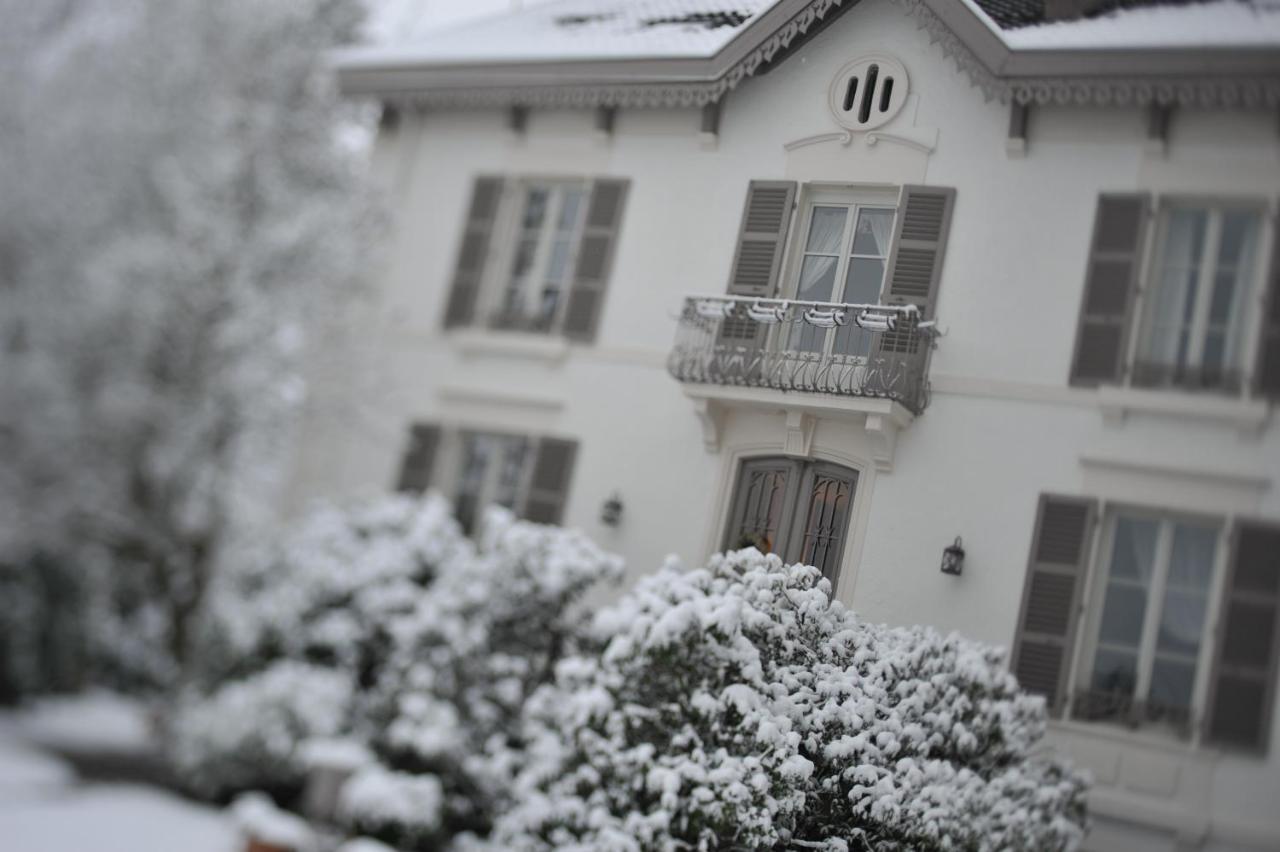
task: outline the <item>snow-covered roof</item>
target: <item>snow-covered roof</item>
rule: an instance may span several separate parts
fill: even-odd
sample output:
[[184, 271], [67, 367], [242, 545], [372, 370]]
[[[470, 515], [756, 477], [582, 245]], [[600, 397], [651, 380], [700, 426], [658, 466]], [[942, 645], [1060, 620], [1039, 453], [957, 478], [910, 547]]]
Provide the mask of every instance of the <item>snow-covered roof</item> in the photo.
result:
[[999, 0], [965, 0], [988, 22], [1010, 48], [1023, 50], [1066, 49], [1089, 50], [1181, 48], [1274, 47], [1280, 45], [1280, 0], [1213, 0], [1209, 2], [1150, 3], [1137, 6], [1113, 8], [1098, 15], [1069, 20], [1010, 25], [990, 13]]
[[[871, 0], [551, 0], [445, 29], [422, 29], [409, 14], [397, 27], [380, 27], [381, 40], [337, 52], [335, 60], [343, 91], [390, 100], [460, 106], [510, 105], [576, 107], [704, 106], [718, 101], [746, 79], [789, 56], [832, 19]], [[1280, 105], [1280, 0], [1077, 0], [1084, 17], [1046, 23], [1048, 0], [896, 0], [988, 98], [1029, 102], [1144, 104], [1156, 99], [1204, 105], [1239, 104], [1260, 109]]]
[[714, 56], [779, 0], [560, 0], [416, 36], [409, 21], [406, 34], [382, 32], [384, 41], [345, 53], [346, 63], [464, 64], [498, 62], [706, 58]]

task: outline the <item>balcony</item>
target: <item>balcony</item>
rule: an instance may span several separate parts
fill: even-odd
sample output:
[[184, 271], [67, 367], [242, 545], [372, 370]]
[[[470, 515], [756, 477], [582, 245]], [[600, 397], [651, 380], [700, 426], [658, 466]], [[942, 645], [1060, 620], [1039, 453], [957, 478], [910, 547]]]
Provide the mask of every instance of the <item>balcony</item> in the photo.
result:
[[935, 335], [933, 321], [922, 321], [915, 305], [869, 305], [720, 296], [686, 298], [680, 315], [675, 343], [667, 363], [669, 371], [682, 384], [736, 386], [791, 392], [884, 400], [899, 404], [913, 415], [919, 415], [928, 404], [927, 364]]

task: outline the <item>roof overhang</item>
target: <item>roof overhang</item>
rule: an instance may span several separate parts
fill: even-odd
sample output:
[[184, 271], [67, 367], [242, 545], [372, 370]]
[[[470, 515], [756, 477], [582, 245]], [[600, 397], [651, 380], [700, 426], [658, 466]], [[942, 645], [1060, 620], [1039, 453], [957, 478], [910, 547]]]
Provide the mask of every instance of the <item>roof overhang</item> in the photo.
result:
[[[354, 48], [334, 54], [340, 89], [347, 95], [372, 97], [396, 103], [459, 107], [535, 106], [556, 107], [652, 107], [701, 106], [718, 101], [747, 78], [767, 70], [860, 0], [782, 0], [747, 26], [715, 55], [708, 58], [646, 58], [466, 63], [434, 63], [378, 49]], [[1004, 40], [995, 24], [963, 0], [892, 0], [916, 17], [918, 24], [989, 99], [1028, 104], [1155, 104], [1274, 108], [1280, 105], [1280, 47], [1015, 49]]]

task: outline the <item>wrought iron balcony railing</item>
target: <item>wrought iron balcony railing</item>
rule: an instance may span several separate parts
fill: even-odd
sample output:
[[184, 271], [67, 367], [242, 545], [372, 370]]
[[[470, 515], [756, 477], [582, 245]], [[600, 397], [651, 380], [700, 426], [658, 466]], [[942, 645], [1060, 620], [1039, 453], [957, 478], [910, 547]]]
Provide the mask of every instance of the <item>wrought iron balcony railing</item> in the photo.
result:
[[934, 338], [934, 322], [923, 322], [915, 305], [870, 305], [718, 296], [686, 298], [680, 315], [676, 340], [667, 365], [671, 374], [681, 382], [770, 388], [779, 390], [893, 399], [918, 415], [928, 403], [927, 365]]

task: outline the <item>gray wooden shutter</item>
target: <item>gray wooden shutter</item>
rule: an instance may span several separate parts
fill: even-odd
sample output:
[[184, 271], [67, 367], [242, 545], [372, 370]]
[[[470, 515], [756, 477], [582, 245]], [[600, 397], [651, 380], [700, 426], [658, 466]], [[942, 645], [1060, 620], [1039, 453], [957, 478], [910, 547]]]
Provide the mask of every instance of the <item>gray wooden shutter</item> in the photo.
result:
[[[919, 319], [928, 319], [934, 315], [941, 272], [956, 193], [955, 188], [909, 185], [903, 187], [900, 212], [897, 216], [882, 297], [885, 304], [913, 304], [920, 308]], [[879, 335], [880, 352], [915, 354], [920, 348], [920, 337], [913, 322], [900, 322], [897, 329]]]
[[1045, 696], [1051, 715], [1059, 715], [1067, 703], [1066, 682], [1073, 652], [1077, 621], [1089, 555], [1096, 510], [1094, 500], [1042, 494], [1040, 500], [1026, 579], [1011, 659], [1011, 670], [1026, 691]]
[[1148, 194], [1103, 194], [1098, 200], [1081, 310], [1069, 382], [1079, 387], [1121, 380], [1135, 293], [1138, 287], [1143, 248], [1151, 204]]
[[785, 243], [791, 219], [797, 184], [791, 181], [774, 181], [752, 180], [749, 185], [727, 292], [732, 295], [770, 297], [775, 295]]
[[402, 461], [396, 488], [403, 492], [423, 492], [429, 485], [435, 457], [440, 438], [441, 430], [437, 426], [425, 424], [414, 424], [410, 426], [408, 443]]
[[1271, 264], [1266, 284], [1262, 326], [1254, 378], [1255, 393], [1275, 399], [1280, 397], [1280, 220], [1277, 220], [1275, 239], [1272, 244]]
[[577, 441], [542, 437], [538, 442], [529, 488], [524, 504], [523, 518], [532, 522], [548, 524], [561, 524], [577, 451]]
[[567, 305], [563, 331], [567, 338], [590, 342], [595, 337], [603, 304], [604, 293], [616, 248], [629, 182], [625, 180], [599, 179], [593, 182], [584, 229], [580, 243]]
[[1233, 535], [1231, 562], [1217, 632], [1218, 644], [1212, 669], [1204, 735], [1207, 742], [1265, 752], [1267, 748], [1277, 676], [1277, 663], [1280, 658], [1280, 526], [1241, 522]]
[[492, 177], [477, 177], [474, 182], [463, 235], [444, 317], [444, 327], [466, 326], [473, 321], [477, 297], [489, 249], [503, 184], [502, 178]]

